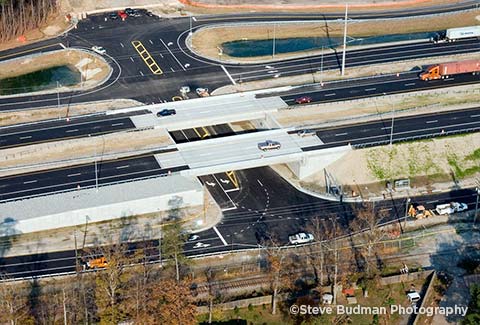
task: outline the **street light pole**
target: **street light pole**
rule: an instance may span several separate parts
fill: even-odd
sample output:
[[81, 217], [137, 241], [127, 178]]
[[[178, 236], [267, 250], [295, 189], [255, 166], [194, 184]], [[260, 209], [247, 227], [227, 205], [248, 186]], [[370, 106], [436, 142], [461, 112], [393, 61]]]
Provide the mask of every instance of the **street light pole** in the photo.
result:
[[274, 22], [273, 34], [272, 51], [272, 58], [276, 57], [275, 56], [275, 50], [276, 34], [276, 25]]
[[346, 46], [347, 28], [348, 10], [348, 4], [347, 2], [345, 9], [345, 13], [344, 30], [343, 43], [343, 47], [342, 62], [341, 75], [344, 76], [345, 72], [345, 68], [346, 50]]
[[324, 52], [323, 54], [324, 49], [323, 45], [321, 51], [321, 66], [320, 73], [321, 71], [320, 76], [320, 85], [323, 86], [323, 60]]
[[476, 221], [478, 213], [479, 198], [480, 192], [480, 188], [477, 187], [476, 190], [476, 199], [475, 212], [473, 224], [474, 228], [476, 225]]

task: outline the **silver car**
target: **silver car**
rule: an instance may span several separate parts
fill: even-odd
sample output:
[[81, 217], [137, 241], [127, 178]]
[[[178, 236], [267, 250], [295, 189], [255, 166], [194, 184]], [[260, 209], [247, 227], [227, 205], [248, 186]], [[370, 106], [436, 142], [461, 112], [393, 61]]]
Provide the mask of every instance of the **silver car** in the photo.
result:
[[267, 140], [264, 142], [262, 142], [258, 144], [258, 149], [265, 151], [270, 150], [279, 149], [281, 148], [281, 144], [279, 142], [271, 140]]

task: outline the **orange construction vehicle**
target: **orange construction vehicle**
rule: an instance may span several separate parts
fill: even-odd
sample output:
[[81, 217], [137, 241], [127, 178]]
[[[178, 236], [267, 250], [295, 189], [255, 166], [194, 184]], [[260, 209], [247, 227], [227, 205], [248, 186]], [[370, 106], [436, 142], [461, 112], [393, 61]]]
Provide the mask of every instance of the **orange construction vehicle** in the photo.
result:
[[438, 79], [444, 79], [448, 78], [453, 75], [470, 73], [475, 75], [480, 73], [480, 60], [466, 60], [464, 61], [450, 62], [446, 63], [442, 63], [430, 66], [423, 72], [419, 74], [420, 79], [426, 81]]
[[101, 257], [93, 259], [87, 261], [86, 265], [88, 269], [104, 268], [108, 266], [108, 263], [105, 257]]
[[415, 207], [413, 206], [415, 205], [410, 205], [410, 207], [408, 211], [408, 216], [413, 217], [417, 219], [421, 219], [431, 217], [433, 216], [433, 213], [429, 210], [426, 209], [423, 205], [419, 205]]

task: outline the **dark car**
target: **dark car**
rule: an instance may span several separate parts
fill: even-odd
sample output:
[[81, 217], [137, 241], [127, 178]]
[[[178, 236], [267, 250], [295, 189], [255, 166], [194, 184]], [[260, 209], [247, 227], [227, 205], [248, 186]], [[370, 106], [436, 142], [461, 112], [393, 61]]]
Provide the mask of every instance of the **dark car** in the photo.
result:
[[176, 110], [174, 109], [164, 109], [162, 110], [157, 113], [157, 117], [163, 117], [167, 116], [174, 115], [176, 114]]
[[151, 11], [147, 11], [146, 14], [146, 16], [150, 17], [154, 17], [154, 15]]
[[309, 103], [312, 101], [312, 98], [307, 96], [302, 96], [304, 97], [297, 98], [295, 101], [296, 104], [300, 104]]
[[134, 12], [135, 10], [131, 8], [127, 8], [124, 10], [127, 15], [131, 16]]
[[118, 14], [116, 13], [111, 13], [110, 12], [109, 17], [111, 20], [115, 20], [118, 19]]

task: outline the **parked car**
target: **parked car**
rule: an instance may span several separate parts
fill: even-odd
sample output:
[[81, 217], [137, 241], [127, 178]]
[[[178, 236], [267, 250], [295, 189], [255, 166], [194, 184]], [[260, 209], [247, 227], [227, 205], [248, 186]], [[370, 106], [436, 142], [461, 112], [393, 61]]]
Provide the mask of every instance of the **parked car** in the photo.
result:
[[130, 16], [131, 15], [135, 12], [135, 10], [131, 8], [126, 8], [124, 11], [126, 14]]
[[93, 46], [91, 49], [95, 52], [101, 55], [105, 55], [106, 54], [106, 50], [102, 47], [98, 46]]
[[122, 10], [118, 11], [118, 16], [123, 20], [125, 20], [128, 16], [126, 12]]
[[118, 14], [115, 12], [114, 13], [110, 13], [109, 16], [109, 17], [111, 20], [115, 20], [119, 18]]
[[312, 234], [303, 232], [302, 232], [289, 236], [289, 240], [290, 244], [301, 244], [308, 243], [314, 241], [314, 237]]
[[297, 132], [297, 135], [301, 137], [315, 136], [316, 134], [316, 132], [312, 130], [306, 129], [302, 130], [301, 130]]
[[176, 114], [176, 110], [174, 109], [164, 109], [158, 112], [157, 113], [157, 117], [163, 117], [167, 116], [174, 115]]
[[146, 16], [150, 17], [154, 17], [155, 16], [151, 11], [147, 11], [146, 14]]
[[310, 103], [312, 100], [312, 98], [307, 96], [304, 96], [300, 97], [296, 99], [295, 98], [295, 103], [298, 104]]
[[258, 148], [261, 150], [265, 151], [269, 150], [280, 149], [281, 147], [281, 146], [280, 142], [275, 141], [271, 140], [267, 140], [264, 142], [262, 142], [258, 144]]

